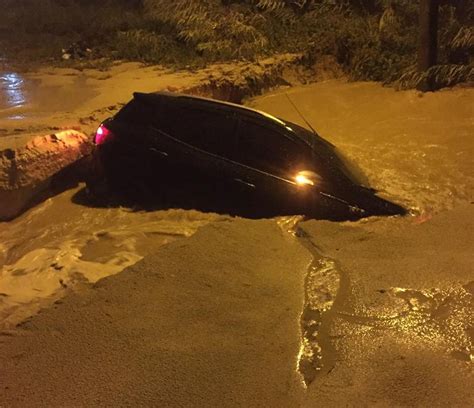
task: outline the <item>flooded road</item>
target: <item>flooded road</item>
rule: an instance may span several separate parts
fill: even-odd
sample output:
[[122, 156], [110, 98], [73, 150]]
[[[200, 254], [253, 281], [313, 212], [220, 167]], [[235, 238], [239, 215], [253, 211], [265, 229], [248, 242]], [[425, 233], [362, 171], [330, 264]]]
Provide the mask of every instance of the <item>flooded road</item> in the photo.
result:
[[[473, 139], [474, 119], [473, 105], [469, 103], [474, 94], [473, 89], [459, 89], [421, 96], [413, 91], [399, 92], [371, 83], [346, 83], [339, 81], [330, 81], [276, 92], [249, 101], [249, 105], [308, 127], [301, 115], [324, 137], [333, 143], [363, 169], [373, 186], [390, 199], [411, 209], [414, 214], [427, 218], [436, 213], [474, 199]], [[152, 248], [180, 236], [187, 236], [199, 226], [214, 220], [218, 216], [195, 213], [188, 216], [184, 210], [178, 217], [175, 212], [135, 213], [122, 209], [106, 209], [85, 207], [72, 201], [74, 190], [48, 200], [13, 222], [0, 224], [0, 261], [3, 265], [0, 287], [1, 315], [6, 326], [19, 320], [7, 316], [28, 313], [29, 307], [23, 306], [25, 313], [20, 313], [21, 305], [43, 299], [64, 288], [71, 280], [84, 279], [92, 281], [117, 272], [141, 259]], [[17, 103], [20, 107], [25, 97], [21, 92], [23, 79], [13, 76], [6, 77], [12, 92], [3, 94], [10, 104]], [[48, 94], [37, 94], [34, 101], [52, 101]], [[77, 83], [68, 92], [77, 93], [81, 85]], [[28, 287], [27, 294], [22, 291]]]
[[38, 121], [49, 117], [58, 112], [68, 112], [78, 108], [97, 94], [88, 83], [86, 75], [67, 73], [59, 77], [35, 75], [36, 74], [8, 71], [0, 72], [0, 122], [12, 121], [12, 125], [24, 126], [24, 121]]
[[[93, 68], [44, 67], [34, 72], [21, 72], [0, 64], [0, 138], [18, 133], [58, 127], [82, 126], [84, 131], [94, 130], [96, 125], [132, 98], [134, 92], [153, 92], [161, 90], [170, 90], [191, 89], [209, 83], [210, 78], [227, 78], [229, 74], [238, 77], [248, 71], [249, 63], [216, 64], [197, 71], [177, 71], [159, 66], [148, 66], [140, 63], [126, 62], [111, 63], [102, 61], [96, 61]], [[266, 66], [279, 63], [278, 58], [261, 61]]]
[[[49, 199], [12, 222], [0, 224], [0, 330], [0, 347], [4, 343], [11, 376], [4, 402], [18, 401], [16, 391], [26, 398], [43, 395], [52, 380], [59, 392], [46, 394], [51, 406], [80, 401], [88, 406], [96, 395], [119, 403], [123, 386], [136, 402], [152, 404], [148, 398], [160, 384], [161, 396], [193, 407], [224, 398], [229, 405], [297, 407], [356, 405], [400, 406], [435, 405], [471, 406], [474, 402], [472, 369], [474, 332], [474, 280], [472, 264], [472, 203], [474, 199], [473, 138], [474, 122], [473, 89], [459, 89], [421, 95], [414, 91], [396, 92], [373, 83], [327, 82], [275, 92], [249, 101], [250, 105], [307, 127], [294, 105], [319, 133], [358, 163], [381, 194], [412, 209], [412, 215], [401, 218], [373, 218], [354, 223], [304, 221], [294, 216], [252, 221], [221, 215], [181, 210], [143, 212], [122, 208], [94, 208], [77, 199], [80, 187]], [[8, 341], [16, 325], [44, 307], [48, 311], [19, 327], [23, 331], [35, 330], [38, 340], [26, 334]], [[63, 374], [48, 380], [30, 370], [45, 361]], [[63, 381], [72, 381], [73, 371], [92, 392], [82, 388], [62, 393]], [[111, 380], [109, 387], [100, 387], [90, 377], [98, 376], [96, 358]], [[86, 298], [64, 295], [81, 289], [86, 286]], [[78, 367], [66, 357], [76, 353], [83, 365]], [[25, 355], [38, 347], [34, 364]], [[88, 291], [88, 284], [114, 274]], [[35, 378], [25, 385], [14, 378]], [[87, 330], [99, 320], [100, 330]], [[210, 396], [201, 393], [210, 388]]]

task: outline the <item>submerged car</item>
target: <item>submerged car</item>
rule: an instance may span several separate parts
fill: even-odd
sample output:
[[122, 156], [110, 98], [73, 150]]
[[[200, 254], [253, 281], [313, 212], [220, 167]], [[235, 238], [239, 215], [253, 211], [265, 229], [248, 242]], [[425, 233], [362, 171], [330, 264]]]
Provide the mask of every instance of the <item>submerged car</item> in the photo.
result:
[[156, 200], [166, 202], [172, 197], [182, 197], [181, 205], [203, 197], [211, 209], [225, 203], [227, 209], [238, 208], [256, 214], [302, 214], [315, 218], [338, 219], [354, 219], [374, 215], [400, 215], [406, 212], [404, 208], [377, 196], [358, 169], [352, 164], [330, 143], [317, 134], [290, 122], [244, 106], [193, 96], [164, 92], [152, 93], [134, 93], [134, 98], [114, 116], [104, 121], [97, 130], [94, 140], [96, 147], [93, 170], [87, 187], [92, 194], [125, 193], [132, 197], [147, 194]]

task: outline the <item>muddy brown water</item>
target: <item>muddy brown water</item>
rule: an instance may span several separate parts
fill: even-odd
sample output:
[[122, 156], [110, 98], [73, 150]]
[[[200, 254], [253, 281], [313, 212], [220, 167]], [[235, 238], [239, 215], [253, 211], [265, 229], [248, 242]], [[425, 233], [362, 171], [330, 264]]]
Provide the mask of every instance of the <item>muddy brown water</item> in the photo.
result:
[[[473, 136], [474, 122], [473, 100], [474, 89], [449, 90], [421, 95], [414, 91], [400, 92], [372, 83], [348, 83], [341, 81], [329, 81], [314, 85], [277, 91], [248, 101], [249, 105], [307, 127], [309, 123], [324, 137], [333, 143], [363, 169], [372, 185], [386, 197], [410, 208], [413, 215], [429, 218], [433, 214], [451, 209], [457, 204], [473, 201], [474, 171], [472, 161], [474, 150]], [[83, 281], [94, 282], [103, 277], [114, 274], [135, 263], [160, 246], [189, 236], [202, 226], [228, 216], [181, 210], [143, 212], [122, 208], [93, 208], [74, 203], [75, 189], [51, 198], [12, 222], [0, 224], [0, 328], [11, 327], [63, 295], [67, 289]], [[83, 85], [79, 81], [69, 90], [40, 89], [17, 74], [2, 74], [0, 80], [0, 115], [11, 115], [11, 120], [19, 120], [24, 116], [59, 109], [63, 91], [75, 94]], [[314, 266], [306, 284], [317, 278], [325, 267], [336, 277], [337, 271], [325, 264], [323, 269]], [[312, 354], [318, 346], [303, 344], [301, 353]], [[294, 224], [295, 218], [276, 218], [279, 225]], [[338, 291], [332, 278], [327, 286], [330, 293]], [[307, 287], [307, 301], [313, 298]], [[330, 310], [331, 302], [322, 308]], [[312, 330], [303, 323], [303, 330]]]
[[424, 94], [414, 91], [397, 92], [374, 83], [347, 83], [339, 81], [328, 81], [309, 86], [280, 91], [250, 101], [250, 105], [299, 124], [308, 127], [302, 117], [321, 135], [333, 143], [363, 169], [372, 185], [384, 195], [410, 208], [417, 213], [433, 213], [452, 208], [457, 204], [472, 200], [474, 193], [474, 167], [472, 159], [474, 151], [474, 89], [457, 89]]
[[86, 101], [98, 94], [89, 83], [86, 75], [71, 75], [69, 78], [65, 76], [56, 80], [52, 78], [45, 81], [43, 77], [31, 74], [12, 71], [0, 71], [0, 120], [16, 122], [19, 126], [25, 120], [36, 120], [46, 118], [52, 114], [59, 111], [64, 112], [71, 111], [79, 107]]

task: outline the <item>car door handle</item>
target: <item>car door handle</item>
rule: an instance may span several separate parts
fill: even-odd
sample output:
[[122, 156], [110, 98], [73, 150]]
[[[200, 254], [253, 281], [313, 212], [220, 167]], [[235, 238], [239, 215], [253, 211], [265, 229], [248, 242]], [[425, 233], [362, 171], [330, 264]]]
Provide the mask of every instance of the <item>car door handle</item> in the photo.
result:
[[246, 186], [247, 187], [254, 189], [257, 187], [254, 184], [250, 183], [238, 178], [235, 178], [234, 181], [235, 181]]
[[168, 153], [158, 150], [152, 147], [148, 149], [154, 153], [156, 153], [162, 155], [163, 157], [167, 157], [169, 156]]

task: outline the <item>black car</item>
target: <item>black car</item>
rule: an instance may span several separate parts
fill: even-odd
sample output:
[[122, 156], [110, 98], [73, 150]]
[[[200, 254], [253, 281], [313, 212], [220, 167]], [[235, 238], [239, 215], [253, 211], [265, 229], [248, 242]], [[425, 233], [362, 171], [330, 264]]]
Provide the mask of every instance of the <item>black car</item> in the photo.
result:
[[224, 208], [230, 212], [252, 213], [256, 215], [301, 214], [316, 218], [341, 219], [355, 219], [372, 215], [399, 215], [407, 212], [402, 207], [376, 196], [359, 171], [344, 158], [333, 145], [316, 134], [295, 124], [243, 106], [199, 97], [164, 92], [144, 94], [139, 93], [114, 116], [101, 123], [95, 136], [95, 166], [87, 188], [93, 193], [125, 193], [130, 199], [146, 196], [166, 205], [175, 205], [213, 210]]

